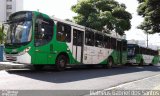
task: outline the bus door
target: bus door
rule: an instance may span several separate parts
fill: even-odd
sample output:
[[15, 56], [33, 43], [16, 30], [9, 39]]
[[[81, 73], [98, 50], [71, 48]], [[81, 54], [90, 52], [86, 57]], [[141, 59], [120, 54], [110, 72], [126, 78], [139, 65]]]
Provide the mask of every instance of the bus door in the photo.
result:
[[127, 62], [127, 41], [126, 40], [122, 40], [121, 43], [121, 52], [120, 50], [121, 54], [121, 63], [124, 64]]
[[76, 28], [73, 28], [73, 50], [72, 48], [73, 52], [72, 50], [73, 54], [73, 55], [76, 61], [77, 59], [78, 63], [83, 63], [83, 46], [84, 44], [83, 43], [84, 39], [83, 41], [84, 37], [84, 31], [80, 30]]
[[34, 58], [33, 63], [36, 64], [46, 64], [50, 63], [47, 61], [52, 58], [50, 52], [50, 50], [51, 52], [53, 48], [53, 44], [51, 44], [51, 41], [53, 37], [53, 30], [54, 22], [52, 20], [46, 19], [42, 17], [41, 18], [40, 17], [38, 21], [37, 19], [35, 26], [34, 41], [35, 50], [34, 53]]
[[117, 52], [117, 64], [122, 64], [122, 54], [123, 56], [122, 51], [122, 41], [117, 40], [117, 50], [116, 48]]
[[119, 44], [120, 56], [120, 64], [122, 64], [123, 60], [123, 45], [122, 41], [118, 42], [121, 44]]

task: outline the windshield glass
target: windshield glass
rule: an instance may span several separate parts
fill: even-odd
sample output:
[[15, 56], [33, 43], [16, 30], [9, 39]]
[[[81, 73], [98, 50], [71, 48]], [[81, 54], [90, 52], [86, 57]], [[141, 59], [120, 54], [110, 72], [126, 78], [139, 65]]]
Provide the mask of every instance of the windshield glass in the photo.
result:
[[128, 56], [134, 56], [135, 54], [135, 48], [129, 48], [127, 49], [128, 53]]
[[14, 44], [14, 43], [18, 44], [22, 43], [26, 43], [30, 41], [31, 41], [31, 33], [32, 25], [32, 21], [20, 21], [18, 22], [14, 22], [9, 24], [9, 28], [7, 34], [6, 43], [9, 44]]

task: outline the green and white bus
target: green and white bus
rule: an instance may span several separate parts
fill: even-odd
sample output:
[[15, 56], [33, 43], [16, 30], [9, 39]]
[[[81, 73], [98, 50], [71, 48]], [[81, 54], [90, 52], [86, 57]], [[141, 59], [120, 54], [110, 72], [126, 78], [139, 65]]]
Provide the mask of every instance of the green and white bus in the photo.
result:
[[37, 69], [41, 68], [45, 65], [55, 65], [58, 70], [63, 70], [66, 66], [67, 65], [75, 65], [96, 64], [100, 64], [104, 65], [108, 67], [112, 67], [114, 63], [114, 65], [121, 65], [126, 64], [127, 60], [127, 42], [124, 37], [115, 35], [117, 36], [107, 34], [79, 25], [69, 22], [57, 19], [58, 18], [52, 18], [45, 14], [39, 12], [33, 11], [22, 11], [12, 14], [9, 18], [9, 19], [7, 23], [9, 24], [9, 29], [7, 33], [7, 38], [5, 46], [4, 60], [7, 61], [25, 64], [31, 64]]
[[141, 66], [144, 65], [151, 65], [158, 64], [159, 61], [158, 50], [156, 50], [149, 48], [141, 46], [137, 44], [128, 44], [127, 46], [128, 54], [127, 59], [129, 60], [127, 60], [129, 64], [137, 64]]

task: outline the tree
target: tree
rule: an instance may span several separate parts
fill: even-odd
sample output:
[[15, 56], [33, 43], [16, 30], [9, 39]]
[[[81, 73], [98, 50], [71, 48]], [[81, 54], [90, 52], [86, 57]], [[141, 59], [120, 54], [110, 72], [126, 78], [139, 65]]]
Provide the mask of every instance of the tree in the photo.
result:
[[102, 31], [108, 32], [108, 30], [114, 30], [121, 35], [124, 34], [124, 31], [129, 30], [131, 28], [131, 24], [130, 21], [132, 18], [131, 14], [130, 13], [126, 11], [126, 6], [124, 4], [120, 4], [114, 0], [79, 0], [77, 4], [73, 6], [72, 7], [72, 11], [73, 11], [79, 15], [73, 18], [75, 22], [81, 25], [92, 28], [97, 30]]
[[4, 43], [4, 39], [5, 35], [3, 31], [4, 27], [3, 25], [1, 28], [0, 26], [0, 44], [3, 44]]
[[137, 11], [140, 16], [144, 17], [144, 21], [138, 26], [139, 29], [146, 30], [144, 31], [151, 34], [158, 33], [160, 32], [160, 4], [159, 0], [138, 0], [139, 4], [138, 9]]

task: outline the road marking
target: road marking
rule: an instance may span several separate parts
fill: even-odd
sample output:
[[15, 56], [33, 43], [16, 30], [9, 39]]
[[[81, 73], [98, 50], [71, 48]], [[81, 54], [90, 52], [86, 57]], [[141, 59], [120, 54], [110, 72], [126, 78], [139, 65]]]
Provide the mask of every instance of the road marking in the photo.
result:
[[[131, 81], [121, 84], [118, 85], [110, 88], [104, 89], [105, 90], [113, 90], [117, 88], [124, 87], [122, 86], [127, 86], [129, 84], [135, 83], [140, 81], [145, 80], [159, 76], [160, 76], [160, 74], [156, 74], [158, 75], [152, 75], [154, 76], [147, 77], [140, 79], [132, 81]], [[160, 91], [160, 85], [156, 87], [158, 91], [158, 87]]]

